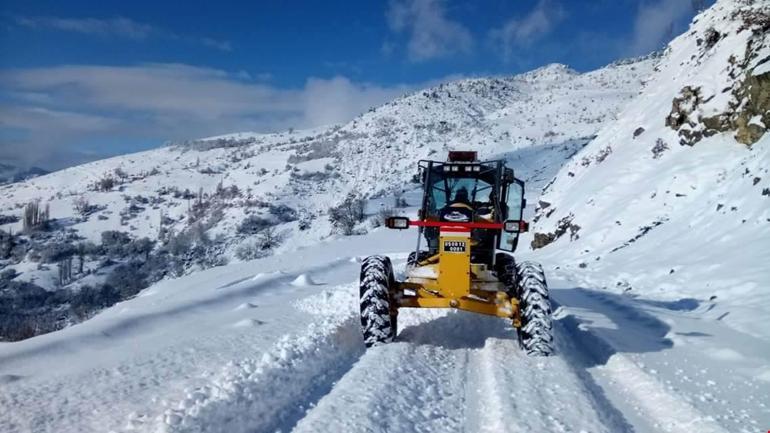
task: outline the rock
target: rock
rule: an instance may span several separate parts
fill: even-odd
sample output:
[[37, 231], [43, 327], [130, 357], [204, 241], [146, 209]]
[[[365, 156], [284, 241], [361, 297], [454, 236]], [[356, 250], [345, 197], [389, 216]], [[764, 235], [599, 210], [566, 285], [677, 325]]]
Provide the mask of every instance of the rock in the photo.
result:
[[[736, 93], [739, 97], [745, 97], [746, 101], [741, 112], [737, 113], [734, 124], [736, 131], [735, 137], [737, 141], [750, 146], [758, 141], [765, 133], [770, 122], [770, 72], [754, 75], [752, 70], [746, 78]], [[758, 116], [761, 120], [761, 123], [751, 120]]]
[[556, 238], [555, 234], [551, 233], [535, 233], [533, 240], [531, 243], [531, 249], [538, 249], [544, 247], [553, 242]]
[[[678, 132], [681, 138], [680, 143], [684, 145], [693, 145], [703, 137], [702, 133], [697, 127], [697, 123], [689, 117], [699, 106], [703, 101], [700, 87], [685, 86], [680, 92], [680, 96], [676, 97], [672, 100], [672, 108], [670, 113], [665, 120], [665, 125]], [[686, 125], [690, 127], [686, 129], [681, 128]]]
[[555, 231], [551, 233], [535, 233], [531, 245], [532, 249], [539, 249], [551, 243], [568, 232], [570, 233], [570, 240], [574, 241], [579, 238], [578, 231], [582, 228], [578, 225], [571, 223], [575, 216], [571, 213], [559, 220]]
[[721, 33], [710, 27], [704, 33], [705, 48], [708, 49], [712, 48], [722, 37]]

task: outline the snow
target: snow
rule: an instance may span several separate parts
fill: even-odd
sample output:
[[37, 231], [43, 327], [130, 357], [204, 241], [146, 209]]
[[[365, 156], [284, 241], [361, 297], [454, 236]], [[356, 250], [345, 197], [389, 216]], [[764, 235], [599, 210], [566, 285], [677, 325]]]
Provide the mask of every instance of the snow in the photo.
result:
[[[271, 256], [188, 273], [184, 277], [163, 280], [88, 320], [56, 332], [0, 346], [0, 432], [358, 432], [411, 431], [430, 432], [757, 432], [770, 427], [770, 330], [766, 319], [770, 311], [770, 223], [769, 189], [770, 134], [747, 148], [726, 132], [705, 138], [692, 147], [680, 146], [675, 132], [663, 124], [682, 86], [696, 84], [715, 94], [702, 112], [718, 112], [730, 99], [717, 91], [724, 87], [724, 64], [731, 54], [742, 55], [748, 32], [738, 32], [730, 13], [743, 3], [721, 0], [695, 20], [688, 33], [676, 39], [662, 58], [623, 62], [581, 75], [562, 65], [552, 65], [515, 77], [461, 80], [402, 97], [343, 126], [274, 134], [239, 133], [92, 163], [1, 188], [3, 214], [38, 196], [50, 203], [53, 216], [72, 217], [71, 199], [81, 194], [105, 208], [106, 220], [75, 221], [71, 228], [96, 241], [101, 230], [117, 227], [125, 195], [155, 195], [160, 186], [212, 190], [221, 182], [252, 188], [252, 196], [313, 212], [318, 217], [311, 228], [301, 232], [294, 221], [279, 226], [289, 237]], [[371, 195], [367, 209], [371, 214], [403, 197], [412, 207], [418, 202], [413, 186], [406, 183], [418, 158], [442, 158], [447, 148], [476, 147], [484, 158], [505, 158], [527, 185], [526, 219], [537, 218], [532, 232], [549, 233], [568, 215], [580, 229], [536, 251], [527, 248], [535, 233], [524, 234], [516, 258], [542, 262], [551, 288], [557, 354], [547, 358], [527, 357], [518, 346], [514, 330], [506, 320], [447, 310], [402, 310], [400, 315], [397, 341], [366, 350], [360, 333], [358, 280], [362, 258], [374, 254], [389, 255], [400, 277], [417, 232], [374, 228], [361, 236], [332, 236], [322, 211], [352, 190]], [[263, 214], [241, 200], [228, 201], [223, 218], [209, 230], [230, 240], [238, 222], [249, 212]], [[161, 216], [150, 205], [130, 223], [133, 236], [155, 236]], [[90, 192], [87, 185], [120, 167], [130, 175], [122, 191]], [[169, 198], [163, 208], [176, 230], [186, 227], [186, 200]], [[695, 39], [712, 25], [726, 36], [703, 53]], [[33, 261], [24, 261], [16, 268], [43, 281]], [[660, 138], [669, 145], [659, 156], [650, 152]], [[322, 180], [304, 181], [301, 176], [328, 173], [338, 173]], [[195, 148], [233, 142], [236, 147]]]
[[299, 286], [303, 287], [308, 286], [312, 286], [319, 285], [319, 283], [315, 282], [310, 275], [306, 274], [301, 274], [292, 281], [291, 284], [295, 286]]
[[[402, 273], [415, 233], [379, 230], [368, 235], [335, 240], [302, 250], [301, 256], [281, 255], [206, 271], [153, 286], [154, 295], [126, 301], [81, 324], [50, 334], [0, 346], [0, 430], [9, 432], [166, 431], [178, 432], [331, 431], [550, 431], [563, 430], [601, 432], [634, 431], [751, 431], [770, 422], [770, 413], [763, 403], [770, 389], [766, 361], [769, 357], [767, 341], [732, 330], [718, 320], [707, 320], [710, 305], [693, 301], [667, 302], [580, 288], [574, 283], [550, 273], [552, 296], [559, 307], [555, 315], [557, 355], [550, 358], [527, 357], [519, 348], [511, 324], [501, 319], [444, 310], [403, 310], [400, 316], [400, 332], [396, 342], [364, 351], [358, 320], [358, 263], [349, 259], [389, 250], [397, 273]], [[292, 281], [308, 273], [329, 283], [325, 287], [292, 285]], [[253, 281], [255, 271], [278, 270]]]
[[755, 125], [765, 129], [766, 127], [762, 121], [762, 117], [758, 115], [754, 115], [749, 121], [748, 124], [751, 125]]

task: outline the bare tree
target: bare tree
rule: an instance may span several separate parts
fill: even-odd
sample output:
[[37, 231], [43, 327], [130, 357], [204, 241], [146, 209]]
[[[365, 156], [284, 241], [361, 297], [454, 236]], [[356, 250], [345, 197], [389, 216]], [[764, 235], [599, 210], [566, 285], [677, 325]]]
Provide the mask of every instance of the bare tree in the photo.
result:
[[28, 233], [45, 228], [49, 222], [50, 214], [50, 208], [49, 204], [46, 204], [45, 208], [41, 210], [40, 205], [40, 200], [38, 199], [27, 203], [24, 209], [23, 216], [23, 231]]
[[63, 286], [67, 284], [72, 281], [72, 255], [58, 262], [59, 285]]

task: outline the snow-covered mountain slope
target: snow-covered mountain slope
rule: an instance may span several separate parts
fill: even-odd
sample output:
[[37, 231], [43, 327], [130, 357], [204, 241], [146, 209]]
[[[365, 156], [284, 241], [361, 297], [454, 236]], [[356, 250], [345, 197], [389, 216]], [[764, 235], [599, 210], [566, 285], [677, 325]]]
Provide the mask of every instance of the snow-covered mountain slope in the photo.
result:
[[[15, 255], [19, 263], [0, 262], [22, 273], [17, 279], [32, 280], [46, 288], [57, 287], [57, 264], [39, 266], [40, 250], [51, 244], [74, 244], [86, 240], [98, 245], [105, 230], [125, 231], [133, 238], [149, 237], [159, 249], [186, 235], [186, 251], [202, 251], [202, 257], [186, 258], [180, 266], [187, 271], [236, 259], [236, 251], [251, 242], [254, 234], [238, 232], [238, 227], [248, 216], [276, 225], [284, 242], [276, 250], [288, 250], [323, 239], [332, 231], [324, 212], [351, 192], [366, 196], [404, 189], [414, 174], [416, 161], [421, 158], [444, 158], [448, 148], [477, 148], [484, 157], [529, 146], [564, 142], [592, 135], [614, 119], [621, 107], [639, 92], [644, 78], [652, 71], [656, 58], [642, 58], [615, 64], [581, 75], [562, 65], [552, 65], [521, 75], [503, 78], [468, 79], [447, 83], [403, 97], [362, 115], [343, 126], [270, 134], [239, 133], [171, 145], [160, 149], [107, 159], [63, 170], [39, 178], [0, 187], [0, 215], [11, 217], [0, 221], [0, 230], [22, 233], [23, 219], [18, 219], [29, 202], [39, 199], [41, 208], [48, 205], [53, 229], [26, 244], [28, 249]], [[85, 279], [77, 271], [72, 281], [64, 285], [96, 284], [102, 258], [86, 255]]]
[[589, 285], [673, 299], [689, 296], [712, 302], [712, 310], [703, 317], [723, 321], [754, 335], [770, 336], [770, 328], [762, 318], [770, 314], [770, 171], [770, 134], [764, 133], [770, 119], [770, 4], [763, 1], [722, 0], [695, 19], [690, 29], [672, 42], [642, 94], [621, 113], [618, 120], [603, 128], [592, 142], [567, 164], [541, 197], [533, 242], [541, 257], [562, 270], [581, 275]]

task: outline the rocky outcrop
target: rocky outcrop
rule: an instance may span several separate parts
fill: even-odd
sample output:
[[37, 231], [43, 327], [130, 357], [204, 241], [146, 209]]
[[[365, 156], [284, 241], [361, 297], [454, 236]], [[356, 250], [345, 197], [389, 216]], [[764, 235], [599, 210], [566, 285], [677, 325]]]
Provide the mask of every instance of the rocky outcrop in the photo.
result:
[[580, 226], [572, 223], [574, 216], [571, 212], [570, 214], [559, 220], [555, 231], [550, 233], [535, 233], [531, 246], [532, 250], [541, 248], [555, 241], [568, 232], [570, 235], [570, 240], [576, 240], [579, 238], [578, 231], [580, 230]]
[[[735, 116], [734, 125], [736, 130], [735, 139], [744, 144], [751, 145], [762, 137], [770, 125], [770, 57], [749, 73], [736, 94], [745, 102]], [[756, 75], [754, 71], [760, 68], [767, 71]]]
[[[770, 8], [762, 7], [748, 10], [742, 10], [732, 18], [742, 22], [737, 32], [750, 32], [751, 36], [746, 41], [745, 53], [740, 61], [733, 55], [727, 60], [726, 71], [730, 80], [721, 93], [730, 92], [730, 100], [721, 107], [709, 102], [715, 98], [715, 94], [705, 95], [702, 87], [693, 85], [683, 87], [678, 95], [673, 98], [671, 111], [665, 120], [665, 125], [676, 131], [680, 138], [680, 144], [692, 146], [704, 138], [723, 132], [734, 132], [734, 136], [737, 141], [750, 146], [759, 140], [770, 126], [770, 62], [768, 32], [770, 28]], [[701, 49], [700, 58], [709, 55], [709, 50], [716, 46], [725, 35], [709, 27], [697, 41]]]

